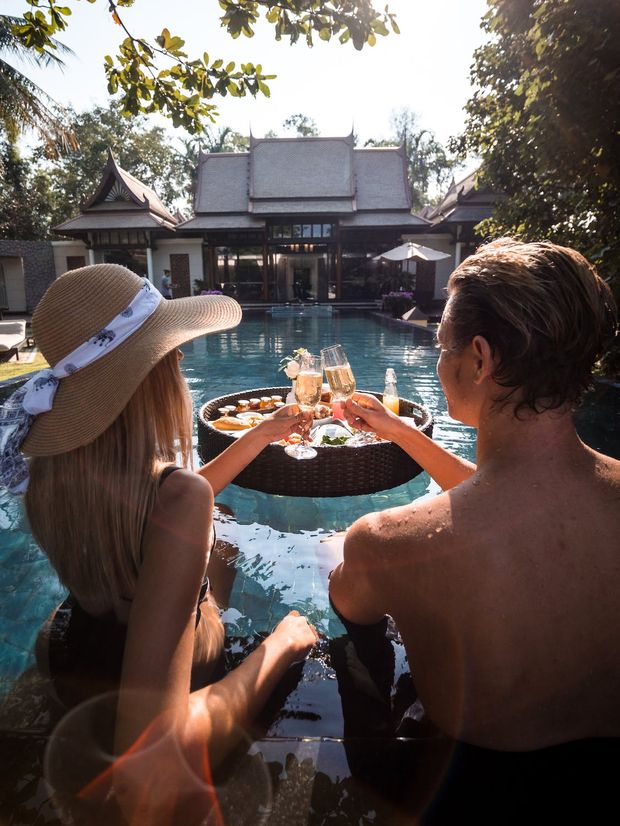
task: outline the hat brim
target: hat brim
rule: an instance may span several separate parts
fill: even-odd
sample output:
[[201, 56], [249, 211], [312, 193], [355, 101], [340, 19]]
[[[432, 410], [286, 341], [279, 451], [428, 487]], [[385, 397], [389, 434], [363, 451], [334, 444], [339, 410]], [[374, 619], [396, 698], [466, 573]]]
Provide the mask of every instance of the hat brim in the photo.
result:
[[92, 442], [108, 428], [121, 412], [139, 385], [154, 366], [173, 349], [186, 342], [202, 335], [225, 331], [238, 325], [242, 316], [241, 308], [235, 300], [226, 296], [196, 296], [171, 300], [162, 300], [155, 311], [138, 330], [122, 344], [93, 363], [60, 381], [56, 392], [52, 409], [36, 417], [22, 446], [25, 455], [38, 456], [56, 455]]

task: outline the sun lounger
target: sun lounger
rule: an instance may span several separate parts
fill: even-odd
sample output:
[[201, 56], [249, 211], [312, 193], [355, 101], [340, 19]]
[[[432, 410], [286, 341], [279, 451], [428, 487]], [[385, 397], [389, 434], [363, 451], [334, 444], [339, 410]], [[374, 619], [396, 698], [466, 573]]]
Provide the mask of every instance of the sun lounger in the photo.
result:
[[15, 354], [19, 361], [19, 350], [26, 344], [26, 321], [0, 321], [0, 363], [8, 361]]

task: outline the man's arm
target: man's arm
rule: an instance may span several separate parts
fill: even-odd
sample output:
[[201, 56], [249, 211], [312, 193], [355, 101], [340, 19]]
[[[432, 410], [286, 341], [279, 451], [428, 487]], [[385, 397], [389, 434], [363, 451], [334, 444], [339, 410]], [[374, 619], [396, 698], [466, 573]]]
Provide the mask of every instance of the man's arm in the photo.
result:
[[381, 529], [382, 514], [371, 514], [356, 521], [347, 532], [343, 550], [343, 562], [331, 573], [329, 590], [330, 598], [334, 607], [345, 619], [357, 624], [370, 625], [380, 621], [387, 612], [385, 595], [382, 591], [383, 576], [381, 571], [386, 562], [382, 554], [378, 553], [377, 543], [378, 539], [377, 534]]
[[357, 393], [352, 400], [345, 403], [345, 415], [349, 424], [359, 429], [374, 432], [381, 437], [396, 443], [416, 461], [437, 483], [444, 490], [449, 490], [472, 476], [476, 471], [476, 465], [455, 455], [441, 446], [435, 441], [388, 410], [372, 395]]

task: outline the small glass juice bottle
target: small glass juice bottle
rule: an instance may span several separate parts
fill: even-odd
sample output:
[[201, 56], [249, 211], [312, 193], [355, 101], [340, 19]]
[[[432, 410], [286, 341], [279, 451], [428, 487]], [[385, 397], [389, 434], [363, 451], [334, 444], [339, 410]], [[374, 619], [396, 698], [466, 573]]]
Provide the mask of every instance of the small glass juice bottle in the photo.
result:
[[391, 368], [387, 368], [385, 376], [385, 384], [382, 402], [385, 407], [397, 415], [399, 415], [399, 410], [400, 406], [397, 387], [397, 381], [395, 371]]

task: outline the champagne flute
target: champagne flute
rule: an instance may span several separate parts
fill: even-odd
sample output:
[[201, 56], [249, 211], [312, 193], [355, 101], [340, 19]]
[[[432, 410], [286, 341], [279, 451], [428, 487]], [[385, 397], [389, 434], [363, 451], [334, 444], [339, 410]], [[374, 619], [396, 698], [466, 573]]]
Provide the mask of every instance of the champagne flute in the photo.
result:
[[[322, 362], [332, 394], [332, 401], [337, 403], [332, 405], [334, 418], [343, 422], [348, 429], [352, 432], [344, 417], [342, 403], [352, 397], [356, 389], [356, 381], [345, 352], [342, 345], [338, 344], [321, 350]], [[345, 443], [349, 447], [359, 447], [374, 442], [375, 438], [374, 434], [368, 434], [361, 432], [357, 432]]]
[[338, 344], [321, 350], [322, 363], [332, 394], [332, 402], [337, 403], [332, 406], [334, 418], [343, 421], [342, 402], [351, 398], [356, 388], [356, 382], [347, 357], [342, 345]]
[[[295, 379], [295, 398], [302, 411], [313, 411], [315, 405], [320, 401], [322, 386], [322, 374], [321, 359], [306, 352], [300, 359], [300, 370]], [[301, 444], [287, 446], [284, 450], [286, 454], [296, 459], [313, 459], [317, 454], [315, 449], [306, 445], [304, 434]]]

